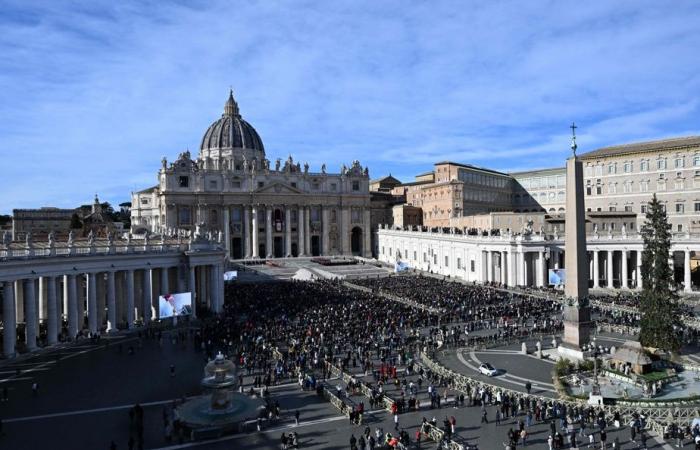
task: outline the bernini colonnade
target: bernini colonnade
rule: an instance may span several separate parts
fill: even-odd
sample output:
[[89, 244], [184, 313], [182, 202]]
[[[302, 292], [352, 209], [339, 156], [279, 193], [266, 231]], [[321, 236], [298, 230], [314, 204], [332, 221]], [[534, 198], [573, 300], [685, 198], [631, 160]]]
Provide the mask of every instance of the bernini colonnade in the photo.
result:
[[[535, 286], [540, 287], [548, 285], [548, 270], [564, 268], [564, 235], [544, 235], [539, 233], [494, 235], [489, 236], [464, 234], [462, 230], [432, 231], [413, 226], [395, 230], [381, 225], [378, 233], [379, 259], [388, 263], [394, 263], [398, 260], [407, 263], [409, 267], [476, 282], [496, 282], [511, 286]], [[643, 240], [638, 233], [588, 234], [587, 245], [589, 264], [589, 282], [592, 289], [641, 289], [641, 254], [643, 250]], [[677, 281], [681, 284], [685, 292], [692, 292], [695, 287], [692, 282], [691, 272], [696, 250], [700, 251], [700, 235], [677, 233], [673, 237], [669, 262], [673, 266]]]
[[192, 292], [192, 314], [196, 316], [197, 308], [207, 308], [219, 312], [223, 305], [224, 249], [217, 243], [201, 237], [193, 243], [171, 238], [154, 242], [147, 240], [94, 240], [59, 243], [8, 243], [0, 246], [0, 284], [3, 288], [2, 317], [4, 326], [2, 352], [5, 357], [13, 357], [19, 347], [32, 352], [41, 345], [54, 345], [60, 340], [71, 340], [80, 332], [108, 332], [143, 325], [158, 318], [158, 297], [167, 293]]

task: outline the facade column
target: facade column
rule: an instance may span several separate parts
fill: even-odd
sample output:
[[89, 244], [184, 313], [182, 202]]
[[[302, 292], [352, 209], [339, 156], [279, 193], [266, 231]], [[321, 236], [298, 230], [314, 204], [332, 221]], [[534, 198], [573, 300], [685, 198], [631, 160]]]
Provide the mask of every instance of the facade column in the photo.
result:
[[88, 273], [88, 327], [90, 332], [94, 334], [97, 332], [97, 310], [96, 287], [96, 273]]
[[130, 330], [134, 326], [135, 310], [134, 271], [130, 269], [126, 271], [126, 317], [127, 325]]
[[243, 205], [244, 215], [244, 234], [243, 238], [244, 248], [244, 256], [246, 259], [251, 257], [252, 252], [251, 251], [251, 220], [250, 205]]
[[341, 234], [340, 233], [342, 249], [341, 251], [343, 255], [347, 255], [352, 253], [350, 242], [350, 231], [351, 229], [350, 212], [349, 208], [344, 206], [341, 211], [341, 228], [340, 226]]
[[285, 207], [285, 257], [292, 257], [291, 226], [291, 209], [287, 204]]
[[198, 296], [196, 286], [196, 266], [189, 266], [189, 275], [188, 286], [191, 293], [192, 308], [192, 318], [196, 318], [196, 309]]
[[107, 274], [107, 294], [106, 292], [107, 300], [107, 332], [112, 332], [116, 330], [116, 320], [117, 316], [116, 305], [116, 295], [115, 272], [110, 270]]
[[685, 249], [684, 254], [684, 292], [691, 292], [692, 290], [691, 272], [690, 263], [690, 251]]
[[304, 207], [300, 205], [298, 208], [297, 216], [298, 224], [297, 228], [298, 230], [298, 256], [306, 256], [304, 251], [305, 247], [304, 243], [305, 241], [304, 233], [305, 235], [304, 222]]
[[223, 206], [223, 235], [225, 242], [226, 258], [231, 258], [231, 247], [230, 224], [230, 206]]
[[274, 255], [273, 250], [272, 221], [272, 210], [271, 206], [266, 206], [266, 221], [265, 225], [266, 241], [266, 257], [271, 259]]
[[259, 249], [258, 238], [258, 213], [259, 211], [257, 206], [252, 206], [252, 215], [251, 219], [252, 231], [251, 235], [252, 239], [251, 246], [252, 244], [252, 253], [251, 251], [252, 258], [256, 259], [259, 257], [258, 253]]
[[638, 250], [637, 252], [636, 250], [636, 276], [637, 282], [636, 289], [641, 290], [643, 286], [642, 275], [642, 252]]
[[310, 208], [311, 207], [307, 206], [304, 208], [305, 212], [304, 220], [305, 230], [306, 230], [304, 243], [305, 245], [305, 254], [312, 257], [311, 248], [311, 232], [312, 234], [310, 215]]
[[364, 241], [363, 249], [364, 257], [371, 258], [372, 256], [372, 242], [371, 237], [372, 233], [371, 226], [371, 213], [369, 208], [365, 208], [363, 211], [363, 215], [364, 229], [363, 235]]
[[537, 286], [542, 287], [546, 285], [545, 280], [546, 273], [545, 260], [545, 256], [543, 251], [538, 251], [538, 263]]
[[33, 351], [37, 349], [36, 339], [37, 337], [37, 321], [38, 321], [36, 308], [37, 302], [35, 284], [35, 279], [26, 279], [24, 282], [23, 291], [25, 307], [25, 325], [26, 323], [25, 336], [26, 345], [28, 351]]
[[47, 341], [48, 345], [55, 345], [58, 341], [58, 333], [59, 329], [58, 325], [57, 302], [56, 279], [55, 277], [43, 277], [47, 291]]
[[329, 211], [327, 206], [323, 205], [321, 211], [322, 217], [322, 255], [326, 256], [330, 253], [329, 240], [329, 232], [330, 226], [329, 219], [330, 221], [329, 215]]
[[560, 268], [559, 265], [559, 251], [557, 247], [551, 247], [550, 257], [553, 262], [553, 268], [558, 270]]
[[4, 283], [3, 300], [3, 317], [4, 325], [3, 348], [3, 355], [7, 358], [11, 358], [15, 356], [16, 352], [16, 313], [14, 281], [7, 281]]
[[152, 309], [152, 269], [143, 269], [143, 292], [142, 313], [142, 317], [144, 326], [149, 323], [151, 319]]
[[506, 258], [507, 253], [505, 251], [501, 251], [503, 252], [500, 252], [500, 269], [501, 277], [500, 281], [502, 285], [506, 285], [509, 281], [507, 275], [507, 256]]
[[593, 288], [597, 289], [598, 288], [600, 287], [599, 278], [599, 250], [594, 250], [593, 253]]
[[78, 333], [79, 327], [78, 298], [78, 280], [76, 275], [72, 274], [66, 276], [68, 304], [67, 317], [69, 339], [74, 339]]
[[621, 254], [622, 255], [621, 268], [621, 287], [624, 289], [628, 289], [628, 263], [627, 259], [630, 253], [627, 250], [623, 250]]
[[612, 250], [608, 250], [607, 253], [607, 286], [610, 290], [614, 287], [613, 282], [613, 261], [614, 261], [613, 257], [614, 253]]

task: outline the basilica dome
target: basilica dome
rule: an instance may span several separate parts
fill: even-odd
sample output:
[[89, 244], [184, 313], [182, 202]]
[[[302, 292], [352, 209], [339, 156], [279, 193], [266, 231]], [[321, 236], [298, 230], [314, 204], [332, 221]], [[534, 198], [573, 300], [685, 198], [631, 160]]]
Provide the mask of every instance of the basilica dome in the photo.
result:
[[211, 150], [215, 150], [223, 152], [230, 150], [242, 149], [242, 153], [248, 158], [255, 157], [261, 159], [265, 156], [262, 140], [254, 128], [246, 121], [240, 115], [237, 103], [234, 99], [231, 91], [224, 108], [224, 112], [221, 117], [210, 125], [205, 133], [201, 143], [200, 149], [202, 154], [207, 153]]

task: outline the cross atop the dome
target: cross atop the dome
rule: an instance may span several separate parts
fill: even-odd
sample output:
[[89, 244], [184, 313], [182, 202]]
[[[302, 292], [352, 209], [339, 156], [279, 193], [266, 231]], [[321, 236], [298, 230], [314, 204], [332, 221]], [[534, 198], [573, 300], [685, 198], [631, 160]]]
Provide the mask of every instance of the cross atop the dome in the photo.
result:
[[224, 115], [229, 116], [239, 116], [239, 111], [237, 103], [233, 96], [233, 91], [231, 87], [230, 89], [229, 97], [225, 105], [224, 111]]

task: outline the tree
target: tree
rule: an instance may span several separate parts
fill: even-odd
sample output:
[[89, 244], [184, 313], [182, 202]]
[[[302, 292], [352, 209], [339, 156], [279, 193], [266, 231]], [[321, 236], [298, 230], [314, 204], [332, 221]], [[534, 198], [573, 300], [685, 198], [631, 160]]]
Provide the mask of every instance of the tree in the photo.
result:
[[671, 241], [671, 228], [665, 210], [654, 193], [651, 201], [648, 205], [645, 222], [641, 230], [644, 243], [641, 266], [643, 287], [641, 298], [641, 319], [640, 342], [643, 346], [659, 348], [666, 351], [677, 352], [680, 348], [680, 324], [678, 312], [678, 297], [672, 271], [669, 264]]
[[81, 220], [77, 213], [74, 213], [71, 217], [70, 228], [73, 229], [81, 229], [83, 225]]

